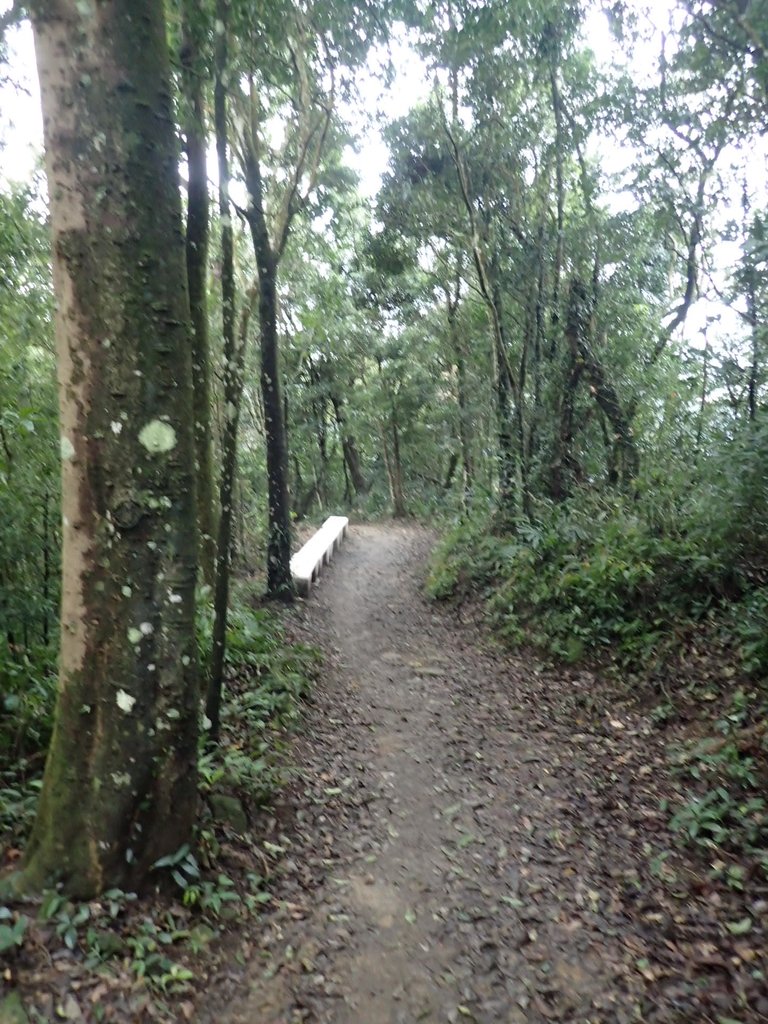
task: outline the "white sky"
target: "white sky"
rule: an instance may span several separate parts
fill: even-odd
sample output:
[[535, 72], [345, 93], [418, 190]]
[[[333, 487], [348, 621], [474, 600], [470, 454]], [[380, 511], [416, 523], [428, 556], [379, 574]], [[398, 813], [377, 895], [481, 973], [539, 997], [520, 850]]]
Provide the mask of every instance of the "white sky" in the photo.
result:
[[28, 181], [41, 157], [43, 131], [39, 92], [31, 27], [27, 21], [8, 33], [10, 72], [14, 81], [0, 85], [0, 178], [13, 181]]
[[[402, 38], [394, 40], [391, 50], [398, 71], [393, 85], [385, 90], [374, 75], [359, 84], [362, 102], [341, 111], [354, 133], [362, 139], [358, 150], [348, 147], [344, 153], [348, 163], [360, 175], [362, 193], [370, 198], [376, 194], [388, 160], [388, 151], [377, 125], [377, 120], [401, 117], [416, 103], [428, 96], [429, 86], [422, 63]], [[39, 92], [31, 27], [27, 21], [8, 33], [10, 71], [13, 81], [0, 84], [0, 180], [27, 182], [41, 158], [43, 132]], [[373, 56], [374, 66], [384, 60], [385, 54], [381, 51]]]
[[[391, 43], [390, 52], [397, 70], [393, 84], [384, 90], [376, 73], [361, 78], [358, 84], [361, 102], [349, 106], [341, 112], [360, 141], [358, 149], [347, 147], [345, 154], [348, 163], [360, 175], [362, 192], [369, 197], [375, 196], [388, 161], [388, 151], [377, 124], [402, 116], [415, 104], [425, 99], [429, 92], [430, 82], [423, 63], [402, 34]], [[0, 181], [28, 181], [39, 163], [42, 151], [42, 121], [31, 28], [26, 22], [8, 33], [9, 69], [13, 80], [0, 85]], [[674, 0], [654, 0], [653, 21], [646, 23], [647, 41], [636, 46], [629, 64], [633, 77], [646, 77], [658, 61], [660, 31], [667, 28]], [[735, 313], [718, 303], [699, 302], [691, 311], [684, 331], [689, 340], [700, 336], [707, 321], [715, 315], [722, 316], [721, 325], [710, 331], [710, 335], [740, 333], [741, 325]], [[602, 11], [594, 9], [585, 22], [584, 38], [605, 68], [614, 64], [621, 58]], [[596, 143], [595, 147], [606, 173], [620, 173], [632, 165], [632, 151], [607, 139], [604, 145]], [[738, 250], [732, 245], [718, 253], [717, 261], [726, 267], [732, 265]], [[635, 205], [634, 197], [617, 193], [610, 206]], [[763, 186], [765, 160], [753, 161], [753, 173]], [[383, 65], [387, 52], [380, 50], [371, 58], [374, 69]], [[8, 8], [8, 0], [0, 0], [0, 12]]]

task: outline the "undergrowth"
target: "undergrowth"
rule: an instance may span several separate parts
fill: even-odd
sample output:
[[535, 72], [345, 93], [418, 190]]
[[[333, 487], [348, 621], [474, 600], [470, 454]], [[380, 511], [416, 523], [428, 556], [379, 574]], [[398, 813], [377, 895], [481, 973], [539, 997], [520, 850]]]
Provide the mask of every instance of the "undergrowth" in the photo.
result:
[[670, 809], [671, 825], [683, 839], [702, 848], [728, 872], [736, 855], [744, 861], [730, 880], [752, 863], [768, 872], [768, 806], [764, 796], [768, 780], [768, 591], [766, 584], [764, 510], [752, 518], [752, 531], [730, 529], [723, 505], [688, 509], [681, 503], [661, 514], [658, 503], [582, 496], [580, 503], [540, 508], [536, 522], [520, 522], [506, 535], [494, 534], [490, 518], [464, 521], [446, 536], [433, 559], [427, 589], [433, 599], [483, 599], [493, 632], [510, 646], [530, 646], [553, 661], [570, 664], [587, 662], [632, 687], [638, 700], [652, 703], [651, 718], [661, 728], [680, 720], [699, 720], [695, 736], [679, 741], [676, 759], [685, 797]]
[[[168, 997], [181, 997], [200, 976], [199, 956], [207, 952], [214, 939], [233, 922], [254, 915], [270, 900], [267, 884], [275, 852], [251, 826], [260, 809], [288, 777], [285, 748], [289, 732], [300, 712], [300, 704], [316, 671], [318, 656], [312, 649], [288, 642], [281, 624], [271, 611], [255, 607], [253, 596], [241, 586], [229, 618], [225, 695], [220, 742], [208, 750], [202, 728], [199, 770], [202, 805], [194, 842], [157, 862], [153, 869], [154, 895], [137, 900], [136, 894], [113, 890], [90, 902], [72, 902], [56, 891], [16, 908], [0, 907], [0, 954], [8, 958], [12, 978], [15, 965], [43, 950], [48, 957], [66, 949], [74, 962], [101, 974], [107, 987], [122, 992], [130, 985], [131, 1011], [138, 1019], [148, 998], [160, 1016], [166, 1011], [170, 1020], [178, 1019], [175, 1004], [164, 1004]], [[3, 764], [5, 786], [0, 794], [0, 827], [7, 860], [13, 860], [33, 820], [43, 761], [37, 758], [31, 769], [26, 762]], [[211, 612], [203, 601], [198, 620], [198, 639], [202, 661], [211, 648]], [[31, 1008], [31, 1021], [45, 1018]]]
[[529, 643], [557, 659], [575, 663], [586, 659], [634, 668], [647, 667], [680, 641], [680, 627], [712, 621], [732, 638], [741, 669], [756, 675], [768, 675], [768, 588], [754, 585], [747, 570], [727, 549], [707, 545], [693, 531], [664, 532], [628, 504], [595, 500], [582, 506], [548, 507], [536, 522], [519, 522], [511, 535], [493, 535], [488, 520], [464, 521], [446, 536], [434, 557], [426, 590], [434, 599], [464, 598], [479, 594], [486, 599], [493, 628], [512, 645]]

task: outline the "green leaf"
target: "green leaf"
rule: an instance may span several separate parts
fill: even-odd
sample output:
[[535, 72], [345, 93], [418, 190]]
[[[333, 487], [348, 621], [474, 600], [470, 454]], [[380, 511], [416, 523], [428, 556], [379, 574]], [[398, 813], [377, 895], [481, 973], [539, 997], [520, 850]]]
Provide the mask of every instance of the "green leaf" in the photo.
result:
[[171, 854], [164, 856], [153, 863], [152, 868], [155, 869], [177, 865], [186, 857], [190, 850], [189, 843], [182, 845], [178, 850]]
[[752, 929], [752, 920], [748, 917], [744, 917], [738, 921], [726, 923], [726, 928], [732, 935], [739, 936], [746, 934]]

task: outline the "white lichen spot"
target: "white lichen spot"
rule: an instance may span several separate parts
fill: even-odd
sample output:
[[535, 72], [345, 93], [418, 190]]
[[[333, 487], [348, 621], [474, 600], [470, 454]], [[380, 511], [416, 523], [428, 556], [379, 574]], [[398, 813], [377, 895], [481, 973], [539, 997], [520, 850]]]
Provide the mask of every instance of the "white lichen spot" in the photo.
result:
[[149, 622], [142, 622], [139, 626], [140, 633], [144, 636], [150, 636], [154, 631], [154, 626]]
[[166, 713], [166, 717], [170, 720], [174, 721], [179, 720], [181, 716], [179, 710], [175, 708], [170, 708]]
[[131, 775], [127, 773], [111, 773], [111, 778], [114, 785], [119, 788], [128, 787], [131, 783]]
[[151, 673], [155, 672], [156, 670], [156, 666], [154, 663], [150, 663], [147, 667], [147, 671]]
[[202, 718], [202, 727], [204, 731], [210, 730], [212, 723], [208, 716], [204, 714]]
[[134, 627], [130, 627], [127, 633], [128, 639], [130, 644], [134, 645], [139, 644], [142, 638], [142, 634], [139, 628]]
[[139, 442], [152, 454], [161, 454], [172, 450], [177, 442], [175, 430], [167, 423], [156, 419], [145, 425], [139, 434]]
[[69, 519], [66, 515], [62, 515], [62, 525], [64, 528], [68, 527], [70, 523]]
[[131, 587], [125, 584], [121, 589], [122, 595], [127, 598], [131, 597], [132, 593]]
[[168, 600], [169, 598], [169, 603], [174, 605], [182, 603], [183, 598], [180, 594], [169, 591]]
[[186, 667], [190, 664], [191, 660], [189, 655], [186, 654], [182, 656], [181, 661], [182, 661], [182, 665]]
[[60, 436], [60, 451], [61, 459], [65, 461], [71, 460], [75, 454], [75, 449], [71, 440], [65, 436]]
[[117, 705], [125, 714], [130, 714], [136, 702], [136, 698], [121, 689], [117, 691], [116, 701]]
[[102, 347], [106, 349], [110, 349], [112, 343], [110, 338], [104, 338], [102, 341]]
[[110, 426], [113, 433], [117, 436], [122, 432], [123, 426], [122, 422], [118, 421], [111, 421]]

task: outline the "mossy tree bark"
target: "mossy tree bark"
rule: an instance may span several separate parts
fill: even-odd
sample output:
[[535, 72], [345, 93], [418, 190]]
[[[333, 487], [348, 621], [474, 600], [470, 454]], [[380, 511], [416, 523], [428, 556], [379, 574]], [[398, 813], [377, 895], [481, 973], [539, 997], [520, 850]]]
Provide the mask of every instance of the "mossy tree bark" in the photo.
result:
[[31, 5], [42, 97], [52, 227], [63, 476], [63, 581], [60, 674], [55, 724], [37, 817], [18, 884], [23, 890], [58, 883], [73, 897], [91, 897], [106, 887], [139, 887], [155, 859], [174, 851], [189, 838], [195, 815], [198, 691], [194, 629], [194, 589], [196, 570], [195, 495], [189, 315], [169, 66], [162, 7], [152, 0], [39, 0]]

